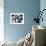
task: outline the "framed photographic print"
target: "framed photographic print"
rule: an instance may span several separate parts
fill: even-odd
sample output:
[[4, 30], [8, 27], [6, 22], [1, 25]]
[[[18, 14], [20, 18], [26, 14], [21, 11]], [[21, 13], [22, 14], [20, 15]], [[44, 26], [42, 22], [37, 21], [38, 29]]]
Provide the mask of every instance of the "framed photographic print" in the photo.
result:
[[24, 13], [10, 13], [10, 24], [24, 24]]

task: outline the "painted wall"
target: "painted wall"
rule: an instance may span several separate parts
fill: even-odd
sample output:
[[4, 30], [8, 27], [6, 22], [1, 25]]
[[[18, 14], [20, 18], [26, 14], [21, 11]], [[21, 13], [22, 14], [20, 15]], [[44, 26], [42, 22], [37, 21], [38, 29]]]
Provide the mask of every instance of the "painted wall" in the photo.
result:
[[[46, 26], [46, 10], [43, 12], [42, 18], [43, 16], [43, 23], [41, 20], [40, 25], [45, 26]], [[46, 9], [46, 4], [46, 0], [41, 0], [40, 3], [40, 7], [41, 11], [44, 9]]]
[[[40, 0], [4, 0], [4, 21], [5, 19], [4, 24], [4, 28], [5, 34], [4, 32], [5, 36], [5, 40], [12, 41], [17, 41], [21, 38], [25, 36], [29, 31], [31, 31], [32, 26], [32, 22], [34, 18], [34, 17], [38, 16], [36, 14], [36, 12], [38, 12], [40, 8]], [[24, 24], [18, 25], [20, 24], [16, 25], [17, 24], [14, 25], [10, 24], [10, 14], [11, 12], [20, 13], [24, 13]]]

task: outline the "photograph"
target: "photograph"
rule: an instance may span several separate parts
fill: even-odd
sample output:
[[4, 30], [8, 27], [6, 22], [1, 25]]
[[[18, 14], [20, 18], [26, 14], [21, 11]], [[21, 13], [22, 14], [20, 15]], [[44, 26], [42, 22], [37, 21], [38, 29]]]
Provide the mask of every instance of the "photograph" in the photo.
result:
[[0, 46], [46, 46], [46, 0], [0, 0]]
[[24, 24], [24, 13], [10, 13], [10, 24]]

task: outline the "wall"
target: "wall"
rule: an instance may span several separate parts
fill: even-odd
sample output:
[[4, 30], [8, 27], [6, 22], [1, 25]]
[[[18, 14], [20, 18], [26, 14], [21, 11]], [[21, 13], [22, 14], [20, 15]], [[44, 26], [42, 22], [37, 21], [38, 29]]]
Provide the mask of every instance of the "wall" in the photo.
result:
[[[35, 13], [39, 11], [40, 7], [40, 0], [4, 0], [4, 21], [5, 19], [4, 24], [4, 30], [5, 34], [4, 32], [5, 36], [5, 40], [10, 41], [17, 41], [21, 38], [25, 36], [30, 30], [31, 32], [32, 24], [32, 20], [35, 19], [33, 18], [37, 16]], [[24, 15], [24, 24], [20, 25], [18, 24], [17, 26], [16, 24], [14, 25], [10, 24], [10, 14], [11, 12], [20, 13], [22, 13], [23, 11]]]
[[[46, 19], [45, 21], [46, 17], [46, 10], [43, 12], [42, 18], [43, 16], [43, 23], [41, 20], [40, 25], [41, 25], [46, 27]], [[44, 9], [46, 9], [46, 4], [46, 0], [40, 0], [40, 7], [41, 11]]]

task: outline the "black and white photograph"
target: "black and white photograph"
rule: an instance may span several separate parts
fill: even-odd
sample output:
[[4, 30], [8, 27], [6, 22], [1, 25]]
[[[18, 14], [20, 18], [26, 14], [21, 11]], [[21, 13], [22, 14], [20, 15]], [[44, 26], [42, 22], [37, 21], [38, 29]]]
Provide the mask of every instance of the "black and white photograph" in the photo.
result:
[[24, 13], [10, 13], [10, 24], [24, 24]]

